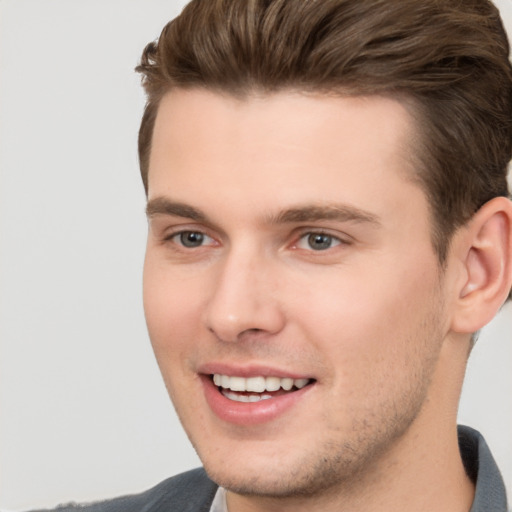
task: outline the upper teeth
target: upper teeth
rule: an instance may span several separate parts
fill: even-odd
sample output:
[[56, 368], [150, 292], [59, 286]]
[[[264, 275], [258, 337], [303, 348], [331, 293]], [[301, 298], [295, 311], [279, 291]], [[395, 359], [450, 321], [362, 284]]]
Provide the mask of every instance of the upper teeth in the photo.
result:
[[293, 385], [299, 389], [304, 387], [310, 380], [306, 378], [296, 379], [289, 378], [269, 377], [258, 376], [246, 378], [242, 377], [214, 374], [213, 379], [215, 385], [227, 389], [240, 392], [250, 392], [261, 393], [267, 391], [276, 391], [282, 388], [287, 391], [292, 389]]

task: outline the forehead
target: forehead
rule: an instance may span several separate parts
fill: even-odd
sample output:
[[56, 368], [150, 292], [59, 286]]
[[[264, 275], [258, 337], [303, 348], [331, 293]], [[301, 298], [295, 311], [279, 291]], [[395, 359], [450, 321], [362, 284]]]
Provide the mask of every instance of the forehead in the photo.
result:
[[[224, 93], [218, 93], [198, 88], [192, 89], [176, 89], [164, 96], [160, 103], [153, 133], [153, 148], [158, 150], [175, 142], [177, 147], [168, 149], [186, 149], [186, 143], [209, 142], [203, 149], [210, 150], [213, 145], [221, 145], [229, 137], [234, 149], [252, 152], [261, 155], [262, 148], [268, 151], [280, 145], [282, 151], [286, 145], [294, 152], [306, 151], [314, 146], [331, 149], [326, 158], [349, 139], [362, 145], [371, 146], [383, 156], [401, 151], [403, 157], [409, 157], [415, 126], [413, 120], [403, 102], [384, 96], [337, 96], [318, 93], [303, 93], [295, 91], [284, 91], [266, 95], [253, 94], [240, 98]], [[342, 150], [347, 154], [349, 147]]]
[[179, 200], [189, 200], [192, 193], [212, 201], [226, 200], [234, 205], [254, 202], [254, 197], [262, 207], [297, 202], [332, 201], [349, 203], [357, 207], [366, 207], [373, 203], [378, 210], [383, 198], [393, 202], [392, 188], [402, 188], [405, 195], [411, 191], [413, 171], [412, 138], [416, 128], [409, 112], [398, 100], [382, 97], [345, 97], [287, 92], [241, 99], [200, 89], [173, 91], [162, 99], [155, 124], [149, 167], [149, 199], [159, 196], [185, 194]]

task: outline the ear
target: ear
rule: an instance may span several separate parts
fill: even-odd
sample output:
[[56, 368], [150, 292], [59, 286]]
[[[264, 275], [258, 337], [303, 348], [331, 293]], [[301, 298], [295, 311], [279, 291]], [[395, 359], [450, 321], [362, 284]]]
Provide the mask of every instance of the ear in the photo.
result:
[[452, 330], [461, 333], [472, 333], [478, 331], [492, 319], [506, 300], [512, 286], [512, 202], [503, 196], [488, 201], [473, 217], [465, 229], [463, 236], [457, 240], [458, 246], [456, 250], [463, 265], [463, 277], [457, 290], [458, 295], [452, 320]]

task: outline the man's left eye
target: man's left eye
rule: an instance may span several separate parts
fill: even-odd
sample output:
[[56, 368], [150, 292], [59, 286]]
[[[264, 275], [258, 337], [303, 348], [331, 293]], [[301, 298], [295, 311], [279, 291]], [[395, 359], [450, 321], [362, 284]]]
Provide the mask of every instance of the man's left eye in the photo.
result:
[[307, 233], [300, 238], [296, 246], [297, 248], [304, 249], [310, 249], [316, 251], [321, 251], [329, 249], [342, 243], [341, 240], [331, 235], [323, 233]]

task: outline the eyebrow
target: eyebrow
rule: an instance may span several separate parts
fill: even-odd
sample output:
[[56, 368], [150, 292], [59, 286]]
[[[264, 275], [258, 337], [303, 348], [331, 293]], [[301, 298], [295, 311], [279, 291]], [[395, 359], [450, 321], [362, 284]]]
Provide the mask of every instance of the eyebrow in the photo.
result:
[[[325, 220], [334, 220], [343, 222], [368, 223], [379, 227], [381, 223], [378, 216], [372, 213], [350, 205], [338, 204], [328, 204], [324, 205], [312, 204], [305, 204], [286, 209], [274, 215], [267, 216], [266, 221], [270, 224], [281, 224], [301, 222], [311, 222]], [[147, 202], [146, 213], [147, 217], [150, 218], [156, 215], [165, 215], [176, 216], [186, 218], [200, 222], [210, 222], [206, 214], [194, 207], [184, 203], [174, 201], [165, 197], [157, 197]]]
[[380, 221], [377, 215], [350, 205], [338, 204], [329, 204], [325, 205], [305, 205], [291, 208], [278, 213], [277, 215], [269, 217], [270, 222], [274, 224], [301, 222], [310, 222], [324, 220], [334, 220], [344, 222], [368, 223], [376, 226], [380, 226]]
[[146, 214], [149, 219], [156, 215], [167, 215], [188, 218], [195, 221], [201, 222], [205, 222], [208, 220], [206, 215], [198, 209], [187, 204], [173, 201], [163, 197], [157, 197], [147, 202]]

